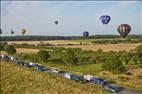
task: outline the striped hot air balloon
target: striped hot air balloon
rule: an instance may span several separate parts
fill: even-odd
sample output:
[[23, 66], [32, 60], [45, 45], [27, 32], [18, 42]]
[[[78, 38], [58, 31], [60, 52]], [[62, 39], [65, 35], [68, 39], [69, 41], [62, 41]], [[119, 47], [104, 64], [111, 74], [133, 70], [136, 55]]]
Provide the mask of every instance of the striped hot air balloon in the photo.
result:
[[128, 35], [131, 30], [131, 26], [127, 24], [122, 24], [118, 26], [117, 31], [119, 32], [120, 36], [124, 37], [124, 38]]

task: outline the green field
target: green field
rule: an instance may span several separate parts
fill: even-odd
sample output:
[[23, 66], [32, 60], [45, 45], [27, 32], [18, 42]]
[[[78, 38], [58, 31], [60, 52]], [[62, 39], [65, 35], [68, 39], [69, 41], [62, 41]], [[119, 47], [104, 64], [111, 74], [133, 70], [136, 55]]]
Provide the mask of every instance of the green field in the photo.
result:
[[82, 73], [90, 74], [94, 75], [97, 74], [102, 71], [101, 68], [101, 64], [87, 64], [75, 66], [62, 65], [56, 64], [47, 64], [51, 67], [55, 67], [65, 70], [73, 72]]

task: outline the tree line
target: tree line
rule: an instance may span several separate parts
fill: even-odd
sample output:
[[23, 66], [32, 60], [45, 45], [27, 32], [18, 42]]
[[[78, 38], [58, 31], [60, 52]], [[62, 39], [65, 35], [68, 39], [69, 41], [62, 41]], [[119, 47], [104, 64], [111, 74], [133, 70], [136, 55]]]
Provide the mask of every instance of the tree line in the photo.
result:
[[[101, 63], [102, 65], [102, 69], [110, 71], [114, 73], [122, 73], [126, 71], [125, 66], [126, 65], [137, 65], [141, 67], [142, 67], [142, 45], [139, 46], [135, 49], [128, 52], [124, 51], [114, 52], [115, 51], [104, 52], [100, 49], [96, 51], [88, 50], [90, 51], [82, 50], [79, 48], [65, 48], [48, 47], [48, 49], [44, 50], [38, 50], [40, 51], [36, 53], [24, 54], [26, 53], [16, 54], [16, 50], [14, 46], [12, 45], [7, 45], [6, 43], [2, 43], [0, 48], [1, 48], [0, 50], [2, 50], [8, 53], [9, 54], [14, 54], [21, 59], [25, 60], [34, 61], [32, 62], [37, 62], [45, 64], [51, 63], [62, 64], [72, 66], [87, 64], [94, 64]], [[52, 51], [49, 51], [49, 48], [52, 50]], [[34, 45], [33, 48], [35, 47]]]
[[[40, 41], [55, 40], [75, 40], [84, 39], [84, 37], [82, 36], [32, 36], [28, 35], [30, 36], [26, 35], [28, 36], [1, 36], [1, 41]], [[116, 39], [114, 38], [118, 39], [116, 38], [122, 38], [120, 36], [116, 35], [93, 35], [89, 36], [85, 39]], [[131, 39], [140, 39], [138, 40], [142, 39], [142, 35], [128, 35], [128, 37], [126, 38]]]

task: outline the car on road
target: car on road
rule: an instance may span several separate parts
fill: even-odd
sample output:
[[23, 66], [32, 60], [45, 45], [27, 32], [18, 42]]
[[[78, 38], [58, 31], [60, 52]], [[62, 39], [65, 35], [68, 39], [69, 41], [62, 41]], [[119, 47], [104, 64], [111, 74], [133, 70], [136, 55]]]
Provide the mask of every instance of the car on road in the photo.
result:
[[59, 69], [55, 68], [51, 68], [51, 72], [55, 73], [59, 73], [61, 71]]
[[116, 93], [117, 93], [123, 90], [123, 88], [112, 84], [107, 84], [109, 85], [104, 86], [104, 89], [111, 92]]
[[45, 71], [46, 70], [44, 66], [36, 65], [34, 66], [37, 71]]
[[103, 88], [103, 84], [105, 80], [99, 77], [93, 77], [91, 81], [91, 83], [96, 84], [94, 85], [102, 86]]
[[78, 82], [85, 83], [86, 83], [86, 81], [82, 76], [78, 76], [78, 75], [73, 74], [70, 76], [70, 80], [71, 79]]
[[71, 79], [71, 75], [73, 74], [70, 73], [64, 73], [64, 77], [70, 79]]
[[23, 66], [24, 66], [24, 61], [17, 60], [15, 63], [18, 65]]

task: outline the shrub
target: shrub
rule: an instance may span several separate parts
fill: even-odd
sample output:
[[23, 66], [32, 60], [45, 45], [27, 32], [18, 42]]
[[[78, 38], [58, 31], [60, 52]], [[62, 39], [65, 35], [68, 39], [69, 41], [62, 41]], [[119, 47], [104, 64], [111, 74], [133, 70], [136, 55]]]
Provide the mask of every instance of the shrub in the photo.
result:
[[62, 60], [65, 64], [70, 65], [74, 65], [78, 63], [78, 60], [74, 53], [73, 49], [69, 49], [67, 50], [63, 53]]
[[112, 56], [108, 57], [105, 61], [106, 62], [102, 64], [102, 69], [105, 70], [112, 71], [110, 72], [117, 73], [121, 73], [126, 71], [125, 68], [122, 63], [118, 58], [117, 56]]
[[9, 54], [15, 54], [16, 52], [16, 48], [15, 50], [14, 46], [10, 45], [5, 45], [4, 48], [5, 52], [7, 52]]
[[37, 59], [38, 57], [40, 61], [45, 62], [47, 61], [50, 56], [48, 52], [49, 51], [44, 50], [40, 50], [37, 54]]

